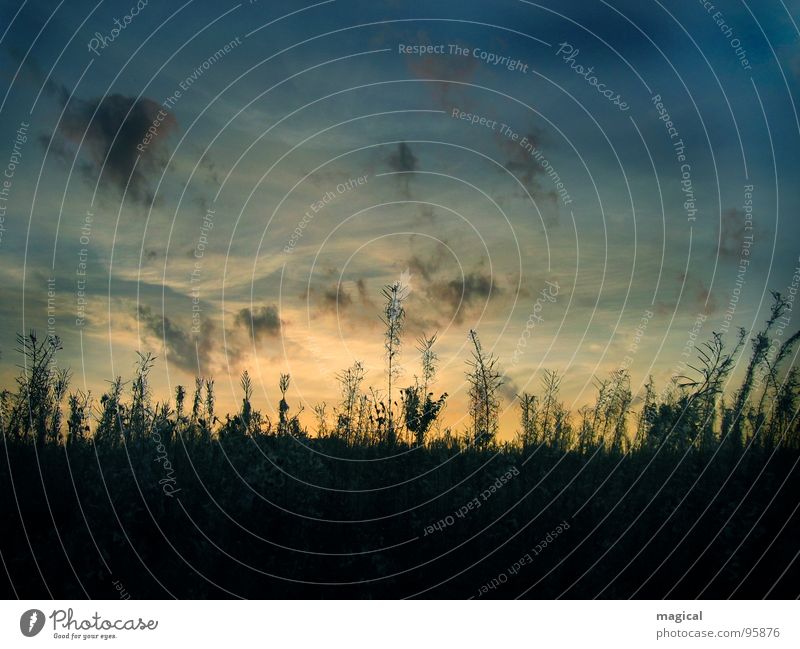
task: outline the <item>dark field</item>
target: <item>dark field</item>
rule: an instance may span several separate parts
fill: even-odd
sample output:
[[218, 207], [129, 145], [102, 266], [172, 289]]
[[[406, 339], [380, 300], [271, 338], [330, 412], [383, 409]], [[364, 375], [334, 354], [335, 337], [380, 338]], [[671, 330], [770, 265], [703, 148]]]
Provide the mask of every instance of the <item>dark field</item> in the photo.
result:
[[[11, 585], [4, 579], [4, 597], [117, 598], [116, 582], [133, 598], [305, 597], [310, 598], [480, 597], [581, 598], [725, 598], [796, 597], [798, 593], [798, 498], [797, 451], [786, 449], [655, 451], [585, 455], [543, 447], [527, 452], [517, 449], [460, 449], [437, 443], [422, 449], [395, 449], [395, 458], [386, 459], [386, 448], [352, 448], [336, 440], [268, 436], [215, 442], [175, 442], [164, 445], [174, 472], [168, 484], [153, 439], [114, 449], [95, 448], [91, 443], [44, 447], [6, 442], [0, 475], [3, 529], [0, 547]], [[514, 466], [520, 472], [490, 494], [481, 495]], [[552, 534], [565, 520], [570, 528]], [[476, 497], [481, 505], [465, 509]]]

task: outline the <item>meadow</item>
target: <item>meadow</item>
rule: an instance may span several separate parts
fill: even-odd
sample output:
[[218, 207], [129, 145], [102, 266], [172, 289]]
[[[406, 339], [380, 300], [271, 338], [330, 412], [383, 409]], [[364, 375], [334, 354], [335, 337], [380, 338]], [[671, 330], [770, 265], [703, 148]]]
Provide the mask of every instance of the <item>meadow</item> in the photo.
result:
[[[20, 373], [15, 387], [0, 392], [3, 459], [0, 463], [0, 542], [4, 597], [124, 598], [394, 598], [399, 597], [660, 598], [797, 597], [800, 430], [798, 423], [798, 376], [793, 349], [800, 334], [776, 342], [772, 332], [791, 305], [778, 293], [761, 331], [741, 331], [729, 344], [718, 333], [696, 348], [696, 363], [659, 391], [652, 380], [634, 395], [625, 369], [597, 379], [595, 402], [571, 413], [559, 396], [560, 374], [544, 371], [539, 392], [516, 395], [519, 423], [514, 440], [498, 439], [504, 373], [496, 358], [471, 331], [472, 357], [464, 369], [469, 389], [469, 426], [458, 432], [439, 421], [448, 393], [436, 393], [436, 335], [416, 340], [420, 366], [412, 385], [401, 384], [395, 365], [404, 341], [405, 303], [399, 283], [384, 290], [385, 386], [365, 387], [363, 366], [357, 362], [339, 373], [335, 406], [319, 405], [303, 416], [287, 402], [291, 376], [278, 376], [279, 405], [272, 417], [258, 410], [249, 373], [241, 376], [242, 402], [237, 412], [217, 414], [213, 379], [198, 377], [194, 386], [156, 400], [148, 382], [156, 357], [139, 354], [132, 379], [113, 378], [100, 398], [70, 388], [70, 373], [52, 363], [61, 341], [30, 333], [18, 336]], [[739, 357], [746, 361], [736, 390], [726, 389]]]

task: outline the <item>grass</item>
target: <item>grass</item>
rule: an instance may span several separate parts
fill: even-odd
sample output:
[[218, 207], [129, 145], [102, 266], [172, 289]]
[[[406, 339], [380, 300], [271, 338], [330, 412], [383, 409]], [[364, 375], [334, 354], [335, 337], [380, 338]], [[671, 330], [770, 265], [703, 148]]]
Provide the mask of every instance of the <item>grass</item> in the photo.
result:
[[[470, 429], [448, 430], [437, 420], [448, 395], [431, 392], [436, 372], [435, 335], [418, 340], [422, 371], [412, 386], [397, 387], [393, 362], [402, 342], [402, 292], [388, 288], [386, 298], [387, 393], [363, 388], [364, 370], [359, 362], [339, 374], [340, 394], [336, 407], [316, 406], [316, 430], [307, 430], [285, 400], [291, 377], [279, 376], [281, 399], [276, 423], [253, 405], [250, 375], [243, 373], [241, 409], [220, 418], [215, 412], [213, 379], [197, 379], [190, 405], [180, 385], [172, 399], [155, 400], [148, 383], [155, 357], [139, 354], [133, 380], [114, 379], [100, 399], [69, 389], [69, 373], [53, 369], [59, 340], [20, 335], [21, 370], [15, 389], [0, 393], [4, 459], [0, 463], [0, 515], [5, 524], [0, 539], [6, 597], [116, 597], [119, 583], [131, 597], [554, 597], [797, 597], [797, 464], [800, 459], [797, 368], [789, 364], [798, 334], [777, 345], [770, 332], [788, 305], [777, 293], [767, 324], [748, 341], [743, 331], [728, 349], [718, 334], [700, 347], [690, 373], [658, 394], [651, 380], [640, 395], [632, 395], [628, 373], [620, 370], [597, 382], [597, 402], [572, 414], [559, 399], [560, 375], [546, 371], [540, 394], [519, 394], [520, 424], [515, 440], [501, 443], [496, 436], [502, 371], [472, 331], [474, 354], [466, 370], [470, 391]], [[723, 387], [746, 344], [750, 351], [742, 385], [726, 397]]]

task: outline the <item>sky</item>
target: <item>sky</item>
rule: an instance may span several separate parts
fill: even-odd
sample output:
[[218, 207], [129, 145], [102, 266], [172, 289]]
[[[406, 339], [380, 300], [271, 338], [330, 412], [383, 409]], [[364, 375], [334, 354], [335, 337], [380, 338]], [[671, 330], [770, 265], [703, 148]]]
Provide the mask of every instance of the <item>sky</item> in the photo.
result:
[[[73, 386], [101, 395], [111, 377], [132, 375], [136, 350], [156, 353], [153, 392], [161, 400], [198, 376], [215, 377], [220, 411], [234, 410], [240, 401], [239, 376], [246, 368], [254, 378], [256, 406], [275, 416], [280, 373], [293, 377], [287, 401], [309, 426], [315, 403], [338, 401], [337, 373], [358, 360], [367, 368], [365, 385], [385, 390], [381, 289], [400, 280], [408, 293], [399, 384], [411, 384], [420, 371], [415, 339], [437, 332], [438, 392], [449, 392], [444, 422], [460, 432], [467, 424], [465, 369], [470, 352], [467, 334], [473, 328], [504, 372], [502, 436], [514, 434], [517, 394], [537, 391], [546, 368], [563, 374], [562, 397], [573, 410], [594, 399], [594, 381], [617, 369], [628, 369], [635, 394], [651, 374], [660, 389], [683, 370], [698, 344], [720, 331], [730, 344], [739, 326], [753, 333], [767, 315], [771, 289], [793, 296], [800, 262], [798, 203], [799, 4], [777, 0], [762, 2], [399, 2], [125, 2], [7, 2], [0, 3], [0, 255], [0, 384], [11, 385], [18, 370], [15, 335], [33, 329], [63, 340], [56, 363], [73, 371]], [[800, 320], [788, 311], [787, 337]]]

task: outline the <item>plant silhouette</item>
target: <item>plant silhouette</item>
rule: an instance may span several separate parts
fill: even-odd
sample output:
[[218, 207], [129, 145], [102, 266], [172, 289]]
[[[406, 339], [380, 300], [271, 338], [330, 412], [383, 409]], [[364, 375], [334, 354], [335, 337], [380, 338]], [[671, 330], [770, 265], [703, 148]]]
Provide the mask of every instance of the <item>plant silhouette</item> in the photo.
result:
[[[500, 596], [538, 596], [671, 597], [795, 596], [798, 567], [792, 562], [799, 524], [780, 506], [783, 495], [798, 492], [796, 465], [800, 456], [797, 368], [789, 364], [798, 333], [778, 345], [771, 332], [788, 305], [777, 292], [766, 325], [749, 340], [750, 354], [740, 387], [726, 395], [725, 387], [748, 341], [742, 329], [729, 346], [718, 332], [696, 349], [697, 361], [659, 393], [651, 377], [635, 395], [626, 369], [595, 379], [596, 400], [572, 414], [559, 397], [562, 374], [544, 370], [539, 393], [518, 394], [519, 426], [514, 440], [498, 439], [504, 375], [498, 358], [470, 331], [471, 356], [466, 364], [470, 423], [461, 431], [444, 425], [441, 416], [449, 394], [434, 395], [437, 365], [436, 334], [417, 339], [420, 366], [409, 385], [398, 388], [397, 364], [406, 306], [398, 284], [385, 289], [386, 393], [366, 385], [365, 366], [358, 361], [338, 374], [339, 394], [334, 405], [316, 404], [311, 431], [290, 404], [291, 375], [279, 375], [277, 421], [256, 407], [250, 373], [241, 374], [241, 409], [218, 418], [213, 379], [198, 376], [188, 408], [186, 387], [176, 386], [173, 399], [155, 400], [149, 378], [157, 359], [150, 353], [137, 354], [130, 382], [116, 376], [97, 401], [91, 393], [69, 389], [70, 373], [53, 363], [61, 341], [31, 333], [18, 337], [19, 373], [15, 389], [0, 392], [0, 418], [6, 458], [0, 465], [0, 489], [17, 497], [2, 499], [2, 519], [8, 522], [0, 547], [9, 575], [36, 574], [16, 596], [104, 596], [109, 579], [121, 579], [139, 597], [316, 596], [404, 597], [430, 587], [429, 596], [470, 597], [481, 583], [518, 559], [528, 544], [569, 517], [569, 530]], [[500, 484], [475, 512], [455, 518], [451, 515], [486, 492], [486, 484]], [[599, 564], [581, 541], [585, 537], [600, 543], [606, 557]], [[434, 535], [422, 532], [447, 516], [458, 522]]]

